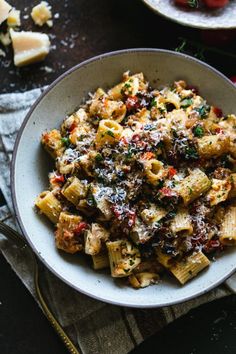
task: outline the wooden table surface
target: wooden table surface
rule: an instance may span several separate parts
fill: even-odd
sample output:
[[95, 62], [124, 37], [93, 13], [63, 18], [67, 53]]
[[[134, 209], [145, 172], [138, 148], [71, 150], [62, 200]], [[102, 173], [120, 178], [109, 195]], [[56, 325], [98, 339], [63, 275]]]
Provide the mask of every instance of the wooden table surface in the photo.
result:
[[[18, 9], [22, 10], [22, 30], [44, 31], [50, 35], [52, 50], [44, 62], [19, 69], [13, 66], [11, 45], [6, 50], [6, 58], [0, 57], [0, 93], [23, 91], [33, 88], [47, 85], [68, 69], [86, 59], [105, 52], [126, 48], [143, 47], [174, 49], [184, 42], [178, 38], [183, 37], [188, 40], [186, 51], [199, 56], [204, 55], [205, 61], [217, 68], [228, 76], [236, 75], [235, 59], [236, 47], [235, 41], [220, 49], [232, 55], [224, 55], [220, 52], [208, 50], [203, 53], [190, 41], [196, 41], [202, 44], [202, 36], [207, 36], [200, 31], [183, 27], [158, 16], [150, 11], [141, 0], [48, 0], [52, 6], [53, 14], [59, 14], [59, 18], [54, 18], [54, 26], [50, 29], [46, 26], [39, 28], [33, 25], [31, 18], [23, 18], [30, 14], [31, 8], [40, 1], [22, 0], [8, 0]], [[37, 354], [66, 353], [66, 349], [61, 344], [29, 294], [4, 261], [1, 257], [1, 280], [5, 290], [0, 292], [0, 333], [0, 353], [5, 354]], [[157, 352], [155, 345], [159, 345], [160, 350], [165, 349], [166, 354], [219, 354], [232, 354], [236, 352], [234, 339], [236, 327], [235, 299], [225, 299], [214, 305], [212, 314], [209, 305], [199, 310], [198, 316], [191, 313], [182, 321], [160, 333], [136, 352], [140, 354], [146, 352]], [[181, 347], [182, 339], [186, 332], [188, 339], [185, 343], [189, 346]], [[203, 327], [209, 338], [200, 333]], [[216, 38], [220, 37], [223, 33], [217, 33]], [[168, 344], [170, 336], [174, 341]], [[225, 313], [229, 314], [228, 318]]]

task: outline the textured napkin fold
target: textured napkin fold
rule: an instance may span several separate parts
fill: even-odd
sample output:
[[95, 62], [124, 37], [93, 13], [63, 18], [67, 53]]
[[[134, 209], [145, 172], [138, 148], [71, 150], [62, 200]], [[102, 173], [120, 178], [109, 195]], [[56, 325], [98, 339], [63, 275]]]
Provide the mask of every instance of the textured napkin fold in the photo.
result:
[[[75, 291], [52, 274], [43, 265], [39, 268], [42, 275], [42, 289], [49, 306], [60, 323], [79, 351], [85, 354], [126, 354], [143, 340], [174, 320], [198, 305], [229, 295], [236, 290], [236, 276], [232, 276], [226, 283], [211, 291], [193, 300], [170, 307], [155, 309], [133, 309], [115, 306], [92, 299]], [[35, 89], [27, 92], [0, 95], [0, 187], [7, 203], [0, 207], [0, 220], [17, 229], [13, 211], [10, 189], [10, 163], [15, 139], [18, 131], [27, 112], [42, 91], [42, 89]], [[8, 262], [31, 293], [35, 297], [31, 258], [28, 249], [19, 249], [0, 235], [0, 249]]]

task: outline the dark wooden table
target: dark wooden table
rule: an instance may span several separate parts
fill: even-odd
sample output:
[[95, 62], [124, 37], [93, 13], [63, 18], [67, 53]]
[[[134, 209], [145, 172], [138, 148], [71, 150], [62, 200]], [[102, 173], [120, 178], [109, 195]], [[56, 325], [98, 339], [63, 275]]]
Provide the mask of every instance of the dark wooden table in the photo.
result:
[[[20, 69], [15, 68], [12, 62], [12, 54], [11, 47], [6, 48], [6, 58], [0, 57], [0, 93], [22, 91], [49, 84], [67, 69], [87, 58], [106, 52], [125, 48], [144, 47], [174, 49], [183, 44], [182, 36], [188, 40], [184, 50], [201, 58], [204, 54], [204, 60], [229, 76], [236, 74], [235, 61], [236, 46], [234, 41], [228, 43], [218, 52], [210, 50], [201, 51], [192, 41], [202, 42], [202, 38], [207, 35], [196, 29], [186, 28], [166, 20], [154, 14], [139, 0], [67, 0], [63, 1], [49, 0], [54, 14], [59, 13], [59, 18], [54, 20], [54, 26], [50, 29], [46, 26], [40, 29], [50, 34], [52, 50], [44, 62]], [[66, 351], [33, 299], [15, 275], [2, 257], [0, 257], [0, 273], [1, 277], [0, 298], [0, 354], [60, 354]], [[156, 335], [134, 352], [138, 354], [146, 352], [156, 353], [163, 350], [168, 354], [231, 354], [236, 353], [235, 333], [236, 327], [235, 297], [233, 296], [194, 311]], [[22, 11], [22, 30], [40, 30], [33, 25], [31, 18], [23, 19], [23, 16], [30, 14], [30, 9], [40, 1], [20, 0], [8, 0]], [[218, 45], [223, 33], [217, 33], [215, 37]], [[224, 50], [232, 56], [220, 53]]]

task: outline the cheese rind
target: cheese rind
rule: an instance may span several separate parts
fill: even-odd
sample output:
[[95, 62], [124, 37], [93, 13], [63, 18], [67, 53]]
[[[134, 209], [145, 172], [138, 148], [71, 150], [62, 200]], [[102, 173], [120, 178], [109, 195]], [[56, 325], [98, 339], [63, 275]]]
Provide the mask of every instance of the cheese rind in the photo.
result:
[[[41, 3], [34, 7], [33, 8], [31, 14], [31, 16], [35, 24], [39, 26], [43, 26], [46, 22], [48, 25], [48, 21], [52, 18], [51, 7], [47, 2], [43, 1]], [[52, 22], [49, 22], [49, 27], [53, 26], [52, 25]]]
[[21, 25], [20, 14], [20, 10], [12, 9], [9, 14], [7, 20], [7, 25], [10, 27], [14, 27], [19, 26]]
[[46, 34], [35, 32], [24, 32], [26, 31], [16, 32], [11, 29], [10, 32], [11, 37], [14, 51], [14, 64], [17, 66], [23, 66], [37, 62], [43, 60], [49, 52], [50, 43], [49, 38]]
[[12, 8], [13, 7], [4, 0], [0, 0], [0, 24], [5, 21], [8, 17], [8, 15], [10, 11]]

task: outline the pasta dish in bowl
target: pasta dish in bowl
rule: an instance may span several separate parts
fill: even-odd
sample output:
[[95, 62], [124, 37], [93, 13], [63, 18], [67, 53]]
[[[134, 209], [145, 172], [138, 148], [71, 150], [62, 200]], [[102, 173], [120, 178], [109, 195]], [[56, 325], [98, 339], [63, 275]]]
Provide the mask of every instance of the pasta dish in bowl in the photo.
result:
[[144, 307], [166, 306], [192, 298], [207, 291], [223, 281], [235, 271], [236, 255], [234, 246], [235, 242], [235, 136], [236, 88], [221, 74], [205, 64], [188, 56], [162, 50], [148, 49], [134, 49], [116, 52], [88, 60], [71, 69], [50, 86], [34, 105], [24, 121], [15, 146], [12, 169], [12, 186], [14, 207], [22, 230], [35, 252], [48, 268], [65, 282], [77, 290], [102, 301], [125, 306]]
[[99, 87], [78, 110], [65, 118], [59, 130], [55, 129], [44, 133], [41, 140], [44, 147], [55, 160], [55, 170], [49, 174], [50, 188], [39, 195], [36, 201], [37, 208], [56, 224], [55, 240], [57, 248], [72, 254], [83, 252], [92, 259], [94, 269], [110, 268], [111, 276], [127, 278], [133, 288], [141, 288], [158, 282], [164, 270], [174, 275], [181, 284], [185, 283], [210, 264], [209, 257], [229, 246], [236, 246], [236, 172], [235, 168], [236, 148], [236, 117], [232, 114], [224, 116], [220, 108], [210, 106], [194, 87], [188, 87], [186, 82], [182, 80], [176, 81], [170, 86], [159, 89], [152, 89], [142, 73], [134, 74], [125, 71], [122, 81], [106, 91]]

